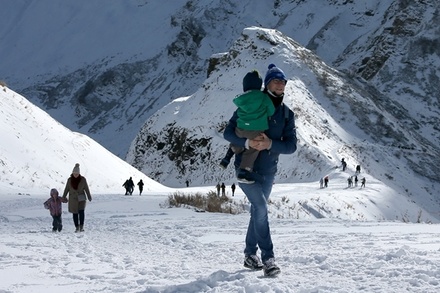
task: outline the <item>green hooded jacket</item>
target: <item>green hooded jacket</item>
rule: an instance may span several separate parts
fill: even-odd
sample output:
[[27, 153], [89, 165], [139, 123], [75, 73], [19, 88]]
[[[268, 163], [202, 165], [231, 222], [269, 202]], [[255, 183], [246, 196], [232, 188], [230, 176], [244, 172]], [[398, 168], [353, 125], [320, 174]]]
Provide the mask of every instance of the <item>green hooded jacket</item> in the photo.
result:
[[237, 111], [238, 118], [237, 123], [237, 127], [246, 130], [259, 130], [263, 131], [268, 129], [268, 118], [274, 114], [275, 110], [273, 103], [269, 97], [263, 92], [259, 90], [251, 90], [237, 96], [233, 101], [238, 108]]

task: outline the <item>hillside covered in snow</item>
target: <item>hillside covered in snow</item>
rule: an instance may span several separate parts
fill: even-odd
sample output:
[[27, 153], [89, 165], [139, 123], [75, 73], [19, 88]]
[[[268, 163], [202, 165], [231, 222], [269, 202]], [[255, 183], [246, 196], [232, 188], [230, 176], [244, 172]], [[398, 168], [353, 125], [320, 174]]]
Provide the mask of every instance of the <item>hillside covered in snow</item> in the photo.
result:
[[372, 101], [385, 111], [389, 111], [388, 103], [395, 104], [392, 114], [400, 117], [406, 128], [417, 130], [430, 144], [439, 145], [439, 77], [437, 69], [439, 62], [439, 2], [432, 0], [425, 1], [377, 0], [359, 2], [342, 0], [324, 1], [268, 1], [180, 0], [169, 2], [145, 0], [133, 2], [119, 1], [105, 4], [94, 2], [81, 3], [71, 0], [66, 2], [25, 0], [4, 2], [0, 14], [0, 56], [3, 56], [0, 68], [0, 80], [4, 80], [12, 89], [24, 95], [70, 129], [90, 136], [119, 157], [124, 158], [131, 143], [148, 117], [176, 98], [192, 95], [205, 81], [211, 55], [228, 51], [241, 35], [244, 28], [253, 26], [275, 29], [313, 52], [328, 65], [350, 76], [362, 78], [371, 88]]
[[[376, 190], [376, 196], [414, 204], [410, 211], [412, 221], [417, 221], [419, 212], [439, 217], [439, 105], [438, 42], [439, 4], [435, 1], [370, 1], [366, 3], [351, 1], [262, 1], [256, 5], [254, 1], [174, 1], [170, 4], [146, 0], [137, 2], [87, 3], [25, 0], [4, 3], [0, 12], [0, 55], [3, 56], [0, 77], [9, 87], [3, 91], [16, 97], [22, 95], [72, 131], [66, 151], [52, 150], [62, 163], [62, 172], [71, 171], [78, 150], [93, 151], [83, 159], [85, 171], [96, 154], [94, 139], [113, 154], [127, 161], [142, 173], [125, 167], [102, 191], [115, 190], [128, 173], [149, 177], [169, 187], [182, 187], [187, 179], [193, 185], [210, 186], [222, 180], [229, 184], [234, 181], [232, 169], [221, 171], [216, 164], [228, 146], [222, 137], [222, 131], [233, 110], [232, 98], [241, 91], [241, 78], [248, 70], [257, 69], [263, 76], [269, 63], [275, 63], [283, 69], [289, 78], [285, 103], [296, 113], [299, 148], [293, 156], [282, 157], [277, 183], [317, 185], [322, 176], [329, 174], [333, 183], [343, 186], [354, 171], [354, 166], [360, 164], [368, 182], [377, 182], [383, 187]], [[25, 158], [28, 163], [40, 147], [24, 142], [23, 136], [8, 134], [7, 138], [24, 149], [3, 144], [3, 174], [17, 174], [13, 176], [2, 176], [1, 183], [9, 188], [39, 188], [49, 180], [39, 177], [41, 168], [14, 161], [23, 154], [34, 153]], [[54, 130], [41, 128], [41, 117], [35, 117], [33, 136], [38, 134], [53, 146]], [[23, 118], [3, 125], [4, 131], [16, 131]], [[23, 108], [4, 108], [11, 120]], [[348, 172], [339, 172], [341, 158], [348, 160]], [[400, 206], [396, 218], [406, 214], [406, 207]], [[101, 168], [91, 176], [105, 177]], [[11, 103], [16, 99], [8, 97], [2, 103]], [[28, 170], [29, 175], [20, 178], [22, 170]], [[337, 196], [339, 192], [329, 190], [327, 194]], [[28, 185], [21, 181], [31, 178]]]

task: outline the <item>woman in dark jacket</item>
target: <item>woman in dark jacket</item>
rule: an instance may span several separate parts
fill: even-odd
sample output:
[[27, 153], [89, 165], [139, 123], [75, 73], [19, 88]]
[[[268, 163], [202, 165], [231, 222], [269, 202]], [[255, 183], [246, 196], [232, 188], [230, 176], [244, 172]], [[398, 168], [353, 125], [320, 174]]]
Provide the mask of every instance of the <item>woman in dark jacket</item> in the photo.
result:
[[66, 198], [69, 193], [68, 207], [68, 211], [73, 214], [73, 218], [74, 224], [76, 228], [75, 232], [83, 232], [85, 216], [84, 212], [86, 205], [86, 200], [87, 198], [90, 202], [92, 199], [87, 182], [86, 178], [80, 175], [79, 163], [76, 163], [71, 175], [67, 181], [62, 198], [66, 199]]

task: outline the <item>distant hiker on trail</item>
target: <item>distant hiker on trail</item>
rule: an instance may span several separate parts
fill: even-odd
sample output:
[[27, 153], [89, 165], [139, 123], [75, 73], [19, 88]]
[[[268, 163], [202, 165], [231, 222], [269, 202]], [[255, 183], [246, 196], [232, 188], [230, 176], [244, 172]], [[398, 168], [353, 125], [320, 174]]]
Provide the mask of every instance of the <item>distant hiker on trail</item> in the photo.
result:
[[44, 202], [44, 207], [49, 210], [53, 220], [52, 223], [52, 232], [57, 232], [55, 231], [61, 232], [62, 228], [62, 203], [65, 203], [69, 200], [63, 198], [59, 196], [57, 189], [53, 188], [50, 191], [50, 198]]
[[73, 221], [76, 228], [75, 232], [84, 232], [83, 226], [84, 228], [85, 215], [86, 199], [88, 199], [91, 203], [92, 199], [86, 178], [80, 175], [80, 170], [78, 162], [74, 167], [71, 175], [68, 179], [63, 193], [63, 200], [67, 201], [67, 195], [69, 195], [68, 204], [68, 208], [69, 212], [73, 214]]
[[130, 177], [128, 181], [129, 187], [129, 192], [131, 196], [134, 190], [135, 185], [132, 179], [132, 177]]
[[224, 183], [221, 184], [222, 196], [225, 196], [226, 195], [225, 191], [226, 187]]
[[139, 189], [139, 193], [140, 197], [142, 195], [144, 183], [143, 182], [141, 178], [140, 180], [137, 184]]
[[231, 186], [232, 194], [232, 196], [234, 196], [236, 187], [235, 183], [234, 182]]
[[355, 184], [355, 188], [356, 187], [358, 186], [358, 178], [356, 174], [354, 180]]
[[320, 189], [322, 189], [324, 184], [324, 180], [321, 176], [320, 182], [319, 180], [320, 185]]
[[128, 195], [129, 193], [128, 182], [128, 178], [122, 185], [125, 189], [125, 195]]
[[346, 169], [347, 164], [344, 158], [343, 157], [341, 161], [342, 167], [342, 171], [345, 171]]
[[364, 187], [365, 187], [366, 179], [364, 176], [361, 180], [361, 188]]
[[327, 188], [328, 187], [329, 177], [328, 175], [324, 177], [324, 187]]
[[130, 184], [128, 178], [123, 184], [122, 186], [126, 189], [124, 190], [126, 190], [125, 195], [129, 195], [130, 191]]
[[220, 189], [221, 187], [219, 182], [216, 186], [217, 192], [217, 196], [220, 196]]
[[361, 166], [359, 165], [357, 165], [356, 168], [356, 174], [360, 174], [361, 170]]
[[352, 187], [353, 181], [352, 182], [352, 178], [350, 175], [347, 180], [348, 182], [348, 188]]
[[132, 193], [134, 189], [134, 183], [132, 179], [132, 177], [130, 177], [130, 178], [126, 180], [122, 186], [126, 189], [125, 195], [132, 195]]
[[[235, 130], [239, 127], [238, 123], [239, 118], [238, 109], [234, 113], [224, 131], [224, 138], [233, 145], [243, 148], [253, 148], [259, 152], [253, 166], [252, 175], [253, 184], [239, 182], [238, 184], [251, 204], [250, 211], [250, 219], [245, 237], [244, 266], [254, 270], [263, 270], [265, 276], [276, 276], [282, 271], [276, 264], [269, 224], [268, 209], [268, 202], [272, 189], [280, 154], [293, 154], [297, 148], [297, 140], [295, 127], [294, 114], [283, 102], [284, 93], [287, 81], [284, 72], [273, 64], [270, 64], [264, 80], [264, 93], [269, 97], [276, 110], [269, 120], [269, 128], [254, 139], [247, 139], [238, 135]], [[238, 171], [241, 167], [243, 153], [235, 154], [234, 168]], [[261, 252], [261, 260], [257, 255], [258, 247]]]
[[[244, 93], [235, 97], [233, 101], [237, 108], [236, 112], [237, 116], [237, 125], [235, 129], [235, 133], [237, 137], [251, 140], [261, 136], [262, 133], [269, 128], [268, 118], [274, 114], [275, 108], [271, 100], [265, 93], [261, 91], [262, 83], [262, 79], [257, 70], [246, 73], [243, 79], [243, 89]], [[259, 154], [259, 150], [245, 144], [244, 148], [236, 145], [231, 144], [230, 147], [235, 154], [242, 153], [240, 167], [237, 173], [237, 178], [240, 183], [244, 183], [251, 184], [255, 182], [251, 175], [254, 166], [254, 162]], [[227, 156], [221, 162], [228, 161]]]
[[189, 187], [189, 180], [186, 180], [185, 183], [186, 183], [186, 187]]

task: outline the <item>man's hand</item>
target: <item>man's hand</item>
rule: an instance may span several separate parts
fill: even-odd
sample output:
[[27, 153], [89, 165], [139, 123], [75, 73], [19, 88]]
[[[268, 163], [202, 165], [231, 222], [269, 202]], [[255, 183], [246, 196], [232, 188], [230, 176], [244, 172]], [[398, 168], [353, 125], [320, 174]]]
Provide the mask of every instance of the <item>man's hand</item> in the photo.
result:
[[249, 141], [249, 146], [259, 151], [267, 149], [271, 147], [272, 143], [271, 139], [266, 136], [266, 134], [262, 133], [259, 136], [254, 139], [250, 140]]

